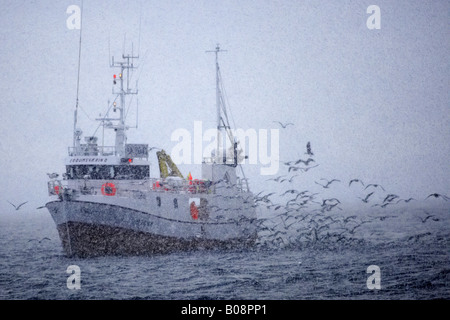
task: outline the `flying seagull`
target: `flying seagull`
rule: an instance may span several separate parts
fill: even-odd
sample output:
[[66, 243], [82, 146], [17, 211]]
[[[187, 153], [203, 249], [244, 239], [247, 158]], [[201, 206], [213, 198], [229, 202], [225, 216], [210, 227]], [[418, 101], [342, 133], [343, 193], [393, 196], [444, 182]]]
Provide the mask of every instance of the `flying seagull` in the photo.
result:
[[349, 231], [350, 234], [354, 234], [356, 228], [360, 227], [362, 224], [370, 222], [368, 221], [362, 221], [362, 222], [358, 224], [350, 230]]
[[307, 151], [306, 154], [310, 155], [308, 156], [313, 156], [314, 154], [314, 152], [313, 154], [311, 150], [311, 146], [310, 142], [307, 142], [306, 149], [307, 147]]
[[297, 193], [297, 194], [300, 192], [294, 189], [291, 189], [286, 191], [282, 194], [280, 195], [283, 196], [289, 193], [292, 194]]
[[321, 184], [317, 182], [314, 182], [319, 185], [320, 185], [324, 188], [329, 188], [329, 185], [335, 181], [338, 182], [340, 182], [340, 180], [334, 179], [330, 180], [332, 181], [327, 181], [327, 180], [323, 178], [320, 180], [324, 180], [328, 182], [324, 185]]
[[275, 123], [281, 124], [279, 125], [283, 128], [285, 128], [289, 125], [295, 125], [292, 123], [288, 123], [284, 124], [279, 121], [272, 121]]
[[364, 187], [364, 183], [359, 179], [352, 179], [351, 181], [350, 179], [349, 186], [350, 187], [353, 182], [360, 182]]
[[370, 216], [373, 217], [372, 221], [374, 221], [378, 219], [381, 221], [384, 221], [389, 218], [394, 218], [397, 216], [387, 215], [385, 216]]
[[301, 168], [302, 170], [302, 172], [306, 172], [311, 169], [316, 167], [320, 165], [318, 163], [317, 165], [305, 168]]
[[383, 201], [383, 203], [386, 202], [391, 202], [396, 199], [400, 197], [394, 194], [388, 194]]
[[419, 217], [421, 219], [422, 223], [424, 223], [430, 218], [432, 218], [433, 221], [439, 221], [439, 220], [437, 217], [436, 219], [434, 215], [427, 215], [426, 217], [422, 219], [423, 218]]
[[319, 166], [318, 163], [317, 165], [303, 168], [301, 167], [291, 166], [288, 168], [288, 172], [292, 171], [290, 170], [294, 171], [294, 172], [299, 170], [303, 172], [307, 172], [309, 170], [318, 166]]
[[448, 196], [436, 193], [435, 193], [428, 195], [425, 199], [425, 200], [429, 198], [429, 197], [433, 197], [437, 198], [441, 197], [445, 200], [448, 201], [450, 198]]
[[415, 200], [415, 199], [411, 197], [408, 199], [400, 199], [396, 202], [398, 203], [402, 201], [404, 201], [406, 203], [411, 202], [409, 201]]
[[273, 181], [280, 182], [280, 178], [281, 179], [286, 176], [284, 174], [283, 176], [279, 176], [275, 178], [268, 179], [265, 181], [271, 181], [272, 180]]
[[293, 179], [298, 176], [300, 175], [294, 175], [289, 179], [287, 180], [288, 179], [284, 179], [280, 182], [286, 181], [284, 180], [290, 181], [288, 182], [292, 183]]
[[10, 202], [11, 201], [6, 201], [9, 203], [17, 210], [19, 210], [21, 206], [22, 206], [28, 202], [28, 201], [22, 203], [17, 206]]
[[364, 190], [371, 186], [378, 187], [380, 187], [384, 192], [385, 190], [381, 185], [377, 184], [370, 184], [366, 186]]
[[306, 159], [308, 160], [297, 159], [299, 160], [295, 161], [295, 165], [299, 164], [300, 163], [304, 163], [305, 165], [309, 165], [310, 162], [315, 162], [315, 160], [311, 158]]
[[381, 204], [376, 204], [372, 205], [372, 207], [379, 206], [382, 208], [385, 208], [389, 205], [394, 204], [391, 202], [386, 202], [386, 203], [379, 205]]
[[342, 203], [336, 198], [331, 198], [327, 199], [324, 199], [322, 203], [322, 206], [324, 206], [328, 203], [326, 202], [333, 202]]
[[369, 197], [375, 192], [370, 192], [372, 193], [367, 194], [365, 198], [363, 199], [364, 198], [360, 198], [363, 202], [368, 203], [368, 201]]

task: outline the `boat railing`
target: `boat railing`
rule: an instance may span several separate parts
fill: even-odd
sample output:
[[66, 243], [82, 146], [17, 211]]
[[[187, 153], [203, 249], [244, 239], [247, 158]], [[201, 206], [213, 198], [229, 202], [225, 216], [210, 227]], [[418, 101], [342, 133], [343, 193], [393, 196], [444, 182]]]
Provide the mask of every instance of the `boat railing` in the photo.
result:
[[[142, 180], [95, 180], [91, 179], [81, 180], [52, 180], [48, 182], [48, 191], [49, 195], [58, 195], [65, 190], [69, 189], [77, 193], [84, 195], [99, 195], [114, 196], [136, 198], [145, 198], [145, 194], [150, 192], [165, 193], [205, 194], [216, 194], [221, 189], [229, 189], [231, 186], [215, 184], [213, 181], [196, 179], [192, 180], [176, 179], [165, 179], [151, 178]], [[237, 185], [232, 186], [235, 191], [240, 192], [248, 191], [240, 181]]]
[[[224, 164], [233, 165], [235, 162], [234, 158], [226, 157], [225, 157], [221, 159], [221, 164]], [[210, 164], [212, 164], [217, 163], [217, 158], [215, 157], [204, 157], [203, 159], [203, 163]]]

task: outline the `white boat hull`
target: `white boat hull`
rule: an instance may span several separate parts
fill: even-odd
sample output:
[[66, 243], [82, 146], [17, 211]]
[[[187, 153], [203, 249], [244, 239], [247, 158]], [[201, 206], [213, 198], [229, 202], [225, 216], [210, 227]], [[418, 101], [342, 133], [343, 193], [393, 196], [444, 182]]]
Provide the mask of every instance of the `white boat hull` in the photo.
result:
[[256, 240], [256, 215], [253, 210], [242, 211], [242, 209], [228, 210], [233, 212], [225, 219], [221, 215], [209, 212], [207, 217], [192, 219], [187, 203], [177, 209], [166, 210], [153, 206], [149, 206], [147, 200], [139, 200], [133, 201], [133, 205], [125, 205], [130, 199], [108, 199], [109, 203], [105, 203], [105, 197], [97, 197], [91, 196], [92, 199], [59, 200], [48, 202], [46, 206], [50, 212], [57, 227], [64, 251], [69, 256], [128, 255], [160, 253], [181, 250], [220, 248], [246, 247], [254, 244]]

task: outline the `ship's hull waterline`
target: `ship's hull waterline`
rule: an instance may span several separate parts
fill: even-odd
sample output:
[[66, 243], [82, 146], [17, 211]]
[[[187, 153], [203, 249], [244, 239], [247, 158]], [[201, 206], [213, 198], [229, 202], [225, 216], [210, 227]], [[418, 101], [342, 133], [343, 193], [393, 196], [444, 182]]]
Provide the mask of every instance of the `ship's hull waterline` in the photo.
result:
[[70, 257], [90, 257], [110, 255], [146, 255], [204, 249], [229, 249], [250, 247], [255, 244], [257, 236], [254, 218], [237, 224], [236, 221], [228, 222], [180, 221], [169, 219], [146, 212], [115, 205], [85, 201], [59, 200], [47, 203], [48, 208], [56, 225], [65, 254]]

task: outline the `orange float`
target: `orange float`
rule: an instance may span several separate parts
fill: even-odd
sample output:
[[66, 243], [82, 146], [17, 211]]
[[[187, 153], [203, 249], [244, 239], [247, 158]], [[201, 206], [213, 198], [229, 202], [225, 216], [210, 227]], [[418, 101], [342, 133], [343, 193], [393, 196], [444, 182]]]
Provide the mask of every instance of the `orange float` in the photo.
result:
[[192, 201], [190, 205], [190, 209], [191, 217], [195, 220], [199, 219], [198, 218], [198, 209], [194, 201]]

